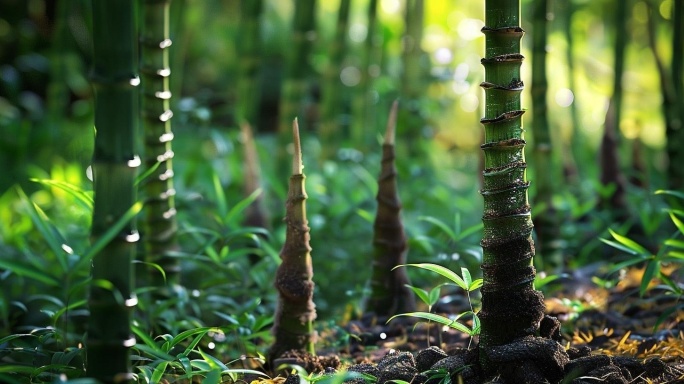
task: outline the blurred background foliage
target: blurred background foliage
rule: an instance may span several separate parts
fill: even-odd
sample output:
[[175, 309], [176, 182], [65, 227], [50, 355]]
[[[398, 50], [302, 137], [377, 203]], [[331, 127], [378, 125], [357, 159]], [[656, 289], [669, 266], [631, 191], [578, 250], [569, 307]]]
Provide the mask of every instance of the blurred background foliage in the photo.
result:
[[[244, 313], [254, 310], [254, 297], [264, 301], [263, 314], [273, 308], [272, 276], [284, 235], [283, 220], [288, 161], [280, 155], [279, 121], [292, 69], [305, 68], [304, 85], [293, 107], [302, 127], [318, 312], [321, 319], [357, 313], [370, 271], [372, 225], [380, 151], [380, 137], [391, 102], [398, 97], [406, 114], [398, 121], [397, 158], [399, 188], [410, 245], [409, 262], [429, 261], [478, 270], [481, 252], [478, 244], [482, 202], [479, 192], [482, 93], [483, 5], [479, 2], [447, 1], [353, 0], [345, 29], [337, 34], [339, 0], [316, 1], [310, 29], [298, 41], [295, 35], [295, 6], [305, 1], [260, 0], [173, 0], [171, 11], [171, 81], [179, 238], [185, 257], [183, 283], [191, 298], [219, 285], [210, 308], [230, 296]], [[648, 40], [649, 9], [653, 9], [657, 49], [665, 63], [671, 62], [673, 0], [630, 0], [619, 153], [621, 168], [632, 180], [627, 194], [632, 212], [629, 221], [613, 224], [611, 212], [597, 208], [596, 197], [612, 191], [599, 183], [598, 151], [612, 89], [615, 1], [553, 0], [548, 14], [548, 93], [546, 98], [553, 149], [550, 163], [561, 170], [572, 153], [579, 177], [558, 180], [552, 200], [560, 214], [560, 241], [566, 268], [601, 260], [607, 251], [598, 239], [612, 224], [624, 229], [638, 225], [647, 239], [660, 230], [662, 201], [650, 193], [666, 185], [665, 131], [659, 75]], [[38, 179], [66, 182], [88, 192], [91, 188], [88, 169], [93, 149], [93, 93], [89, 83], [91, 44], [90, 1], [2, 0], [0, 4], [0, 151], [0, 243], [4, 259], [20, 258], [28, 254], [48, 256], [50, 250], [15, 187], [19, 186], [54, 225], [72, 249], [85, 249], [89, 231], [89, 211], [61, 188], [31, 181]], [[242, 233], [239, 220], [219, 217], [221, 201], [232, 208], [244, 199], [243, 144], [238, 123], [247, 119], [254, 129], [262, 172], [263, 199], [269, 222], [265, 237]], [[10, 299], [42, 292], [39, 286], [20, 291], [3, 283], [5, 327], [12, 325]], [[532, 35], [532, 0], [523, 0], [523, 28]], [[405, 10], [416, 3], [423, 6], [423, 20], [408, 21]], [[419, 44], [406, 34], [405, 25], [418, 22]], [[528, 163], [531, 200], [535, 194], [534, 162]], [[322, 109], [331, 93], [338, 99], [326, 117]], [[263, 257], [256, 266], [246, 260], [250, 251]], [[524, 38], [523, 55], [531, 57], [531, 39]], [[524, 83], [531, 83], [531, 66], [523, 65]], [[414, 270], [416, 286], [431, 278]], [[331, 119], [333, 129], [321, 133], [323, 119]], [[308, 52], [288, 66], [294, 52]], [[529, 130], [535, 123], [528, 112], [524, 121]], [[522, 99], [531, 108], [528, 86]], [[18, 277], [5, 272], [1, 277], [9, 282]], [[458, 235], [468, 228], [476, 228], [465, 237]], [[375, 20], [368, 8], [377, 5]], [[337, 43], [342, 53], [330, 54]], [[577, 107], [577, 122], [570, 114]], [[296, 44], [310, 44], [304, 51]]]

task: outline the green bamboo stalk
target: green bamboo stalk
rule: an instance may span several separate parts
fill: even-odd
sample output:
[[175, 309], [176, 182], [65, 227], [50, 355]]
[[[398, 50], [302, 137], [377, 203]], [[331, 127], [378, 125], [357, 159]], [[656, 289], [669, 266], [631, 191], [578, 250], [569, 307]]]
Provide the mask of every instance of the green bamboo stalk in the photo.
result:
[[557, 212], [553, 206], [554, 180], [558, 179], [557, 173], [553, 163], [552, 146], [548, 116], [547, 99], [548, 88], [546, 58], [547, 33], [548, 27], [547, 14], [549, 10], [549, 0], [535, 0], [532, 25], [534, 32], [532, 36], [532, 82], [531, 87], [533, 126], [530, 132], [532, 136], [534, 169], [536, 192], [534, 196], [534, 204], [545, 208], [534, 220], [537, 236], [537, 255], [541, 257], [547, 270], [556, 270], [562, 267], [562, 256], [557, 248], [553, 246], [559, 236]]
[[392, 269], [397, 266], [405, 264], [408, 250], [406, 237], [400, 214], [401, 206], [397, 188], [394, 144], [397, 118], [398, 102], [394, 101], [390, 112], [383, 147], [382, 166], [378, 181], [378, 191], [376, 199], [378, 204], [374, 227], [373, 244], [374, 248], [371, 283], [371, 293], [366, 307], [379, 316], [389, 316], [399, 313], [415, 312], [416, 308], [414, 294], [407, 286], [410, 282], [405, 268]]
[[483, 236], [481, 243], [483, 250], [483, 268], [482, 308], [478, 316], [481, 320], [480, 349], [480, 361], [485, 371], [491, 373], [497, 369], [490, 364], [487, 352], [491, 347], [507, 344], [520, 337], [537, 334], [544, 311], [543, 296], [533, 288], [533, 283], [536, 272], [533, 266], [534, 247], [531, 235], [533, 228], [527, 196], [528, 183], [525, 176], [526, 165], [523, 152], [524, 146], [520, 95], [523, 89], [520, 70], [523, 58], [520, 52], [520, 42], [524, 31], [519, 27], [520, 13], [520, 0], [486, 0], [484, 33], [486, 38], [486, 52], [482, 62], [485, 68], [485, 80], [481, 85], [484, 89], [486, 98], [485, 115], [482, 121], [485, 131], [485, 142], [482, 146], [485, 158], [485, 166], [482, 193], [484, 199]]
[[561, 11], [565, 18], [564, 28], [566, 43], [566, 58], [568, 74], [568, 88], [573, 92], [575, 96], [573, 101], [569, 107], [571, 116], [572, 128], [568, 142], [563, 153], [564, 165], [564, 171], [567, 181], [574, 183], [578, 181], [578, 172], [576, 150], [578, 149], [575, 143], [579, 142], [577, 139], [581, 134], [581, 122], [579, 112], [579, 101], [575, 77], [574, 40], [574, 36], [572, 30], [572, 20], [575, 8], [572, 0], [563, 2], [565, 9]]
[[248, 121], [254, 123], [258, 126], [258, 120], [257, 109], [260, 97], [258, 77], [261, 61], [260, 27], [259, 21], [263, 8], [263, 0], [240, 0], [240, 24], [238, 40], [237, 39], [238, 64], [239, 74], [237, 80], [237, 100], [236, 113], [238, 121]]
[[[135, 1], [127, 0], [93, 1], [93, 68], [92, 77], [96, 95], [95, 108], [95, 126], [97, 131], [92, 165], [95, 197], [91, 237], [95, 240], [112, 226], [135, 202], [135, 179], [140, 160], [135, 151], [135, 139], [138, 125], [137, 118], [138, 92], [136, 88], [140, 81], [137, 76], [137, 34], [135, 20]], [[133, 382], [129, 356], [131, 347], [136, 344], [130, 328], [132, 311], [137, 302], [133, 289], [133, 276], [132, 261], [139, 236], [133, 223], [129, 223], [116, 238], [94, 257], [90, 293], [88, 301], [90, 312], [86, 342], [87, 352], [87, 375], [105, 383]]]
[[328, 56], [329, 62], [324, 74], [323, 85], [323, 98], [322, 102], [320, 135], [323, 142], [324, 157], [329, 157], [333, 154], [328, 153], [333, 146], [329, 144], [341, 138], [340, 131], [340, 115], [347, 90], [345, 85], [341, 82], [340, 75], [344, 65], [344, 61], [347, 50], [347, 37], [351, 0], [341, 0], [339, 8], [335, 35], [334, 39], [331, 43]]
[[367, 35], [360, 57], [360, 77], [352, 103], [352, 139], [357, 145], [367, 143], [371, 135], [372, 131], [364, 129], [372, 125], [373, 117], [371, 113], [374, 102], [372, 96], [372, 89], [373, 79], [370, 74], [371, 65], [379, 63], [378, 55], [383, 50], [378, 45], [379, 37], [377, 33], [377, 8], [378, 0], [369, 0], [367, 11]]
[[669, 187], [675, 189], [680, 190], [684, 190], [684, 169], [680, 166], [684, 160], [684, 155], [680, 149], [682, 141], [684, 143], [684, 106], [682, 100], [684, 100], [684, 57], [684, 15], [684, 1], [680, 0], [675, 0], [673, 7], [673, 25], [672, 56], [671, 69], [675, 100], [680, 101], [676, 105], [673, 115], [673, 120], [672, 129], [667, 132], [667, 150], [669, 158], [668, 175]]
[[603, 185], [613, 185], [615, 189], [614, 193], [601, 201], [602, 205], [610, 208], [623, 218], [627, 213], [626, 206], [626, 180], [620, 167], [618, 154], [619, 138], [619, 131], [622, 107], [622, 77], [624, 72], [627, 29], [627, 10], [631, 8], [629, 0], [615, 0], [615, 17], [614, 21], [615, 29], [615, 38], [614, 53], [615, 57], [614, 68], [613, 91], [604, 125], [604, 133], [602, 137], [600, 153], [600, 180]]
[[[315, 38], [315, 6], [316, 0], [297, 0], [295, 4], [295, 10], [293, 22], [292, 44], [285, 53], [287, 60], [287, 65], [280, 104], [279, 119], [279, 132], [284, 135], [291, 123], [292, 116], [297, 116], [307, 95], [307, 78], [311, 72], [310, 60], [309, 60]], [[304, 120], [304, 127], [308, 126], [310, 122]], [[301, 116], [306, 118], [305, 113]]]
[[[676, 93], [673, 78], [677, 76], [674, 73], [670, 74], [657, 48], [656, 16], [658, 11], [650, 2], [646, 2], [648, 9], [648, 37], [649, 47], [653, 55], [656, 66], [659, 76], [662, 101], [662, 110], [665, 122], [665, 131], [668, 138], [666, 146], [666, 150], [670, 159], [675, 159], [679, 151], [674, 148], [679, 146], [671, 144], [677, 140], [672, 135], [677, 131], [678, 113]], [[684, 171], [679, 167], [672, 167], [668, 166], [668, 176], [670, 180], [675, 182], [684, 176]], [[636, 158], [640, 155], [640, 146], [638, 140], [634, 140], [632, 148], [632, 160], [633, 164], [640, 159]], [[673, 58], [673, 68], [675, 67]], [[632, 165], [633, 170], [637, 170]], [[637, 178], [637, 182], [641, 181]]]
[[279, 293], [279, 299], [272, 331], [275, 336], [275, 340], [269, 351], [269, 360], [272, 361], [286, 351], [293, 349], [315, 354], [314, 345], [316, 333], [313, 327], [313, 322], [316, 316], [315, 307], [312, 299], [314, 286], [312, 279], [313, 275], [309, 228], [306, 213], [306, 195], [298, 123], [296, 118], [293, 124], [293, 133], [294, 151], [292, 173], [289, 183], [288, 197], [286, 203], [286, 239], [280, 254], [282, 262], [277, 271], [275, 285]]
[[[178, 258], [174, 258], [170, 254], [178, 249], [176, 236], [178, 229], [176, 216], [172, 158], [174, 154], [172, 147], [173, 133], [171, 127], [171, 120], [173, 113], [170, 108], [171, 93], [169, 87], [169, 78], [171, 71], [169, 65], [169, 48], [171, 44], [169, 33], [169, 16], [170, 0], [144, 0], [142, 11], [140, 65], [142, 89], [142, 119], [145, 142], [145, 164], [148, 169], [157, 167], [146, 181], [144, 188], [146, 199], [143, 238], [145, 246], [145, 261], [159, 265], [164, 272], [165, 276], [154, 268], [150, 268], [150, 286], [162, 288], [180, 284], [180, 263]], [[158, 293], [165, 296], [167, 289], [162, 289]]]
[[403, 122], [406, 130], [402, 136], [410, 143], [409, 150], [415, 152], [417, 141], [421, 136], [422, 126], [424, 122], [420, 114], [420, 98], [423, 94], [424, 84], [426, 80], [426, 69], [423, 63], [423, 52], [421, 48], [424, 20], [424, 0], [407, 0], [405, 7], [405, 30], [402, 43], [402, 55], [403, 71], [401, 77], [401, 97], [404, 107], [400, 112], [399, 120]]

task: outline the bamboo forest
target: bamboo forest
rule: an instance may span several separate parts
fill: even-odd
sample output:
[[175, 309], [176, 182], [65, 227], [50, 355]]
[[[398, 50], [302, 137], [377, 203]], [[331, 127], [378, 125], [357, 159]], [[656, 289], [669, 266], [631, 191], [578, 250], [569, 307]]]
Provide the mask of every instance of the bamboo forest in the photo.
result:
[[684, 4], [681, 0], [0, 0], [0, 211], [0, 383], [404, 384], [651, 384], [684, 383], [684, 147]]

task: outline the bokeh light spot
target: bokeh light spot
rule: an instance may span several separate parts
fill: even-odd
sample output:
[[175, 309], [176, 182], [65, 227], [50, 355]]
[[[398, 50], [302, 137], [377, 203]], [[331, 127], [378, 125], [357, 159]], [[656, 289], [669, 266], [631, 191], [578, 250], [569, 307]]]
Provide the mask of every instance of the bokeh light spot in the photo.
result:
[[556, 104], [562, 107], [566, 107], [570, 106], [573, 102], [574, 100], [574, 96], [573, 92], [569, 89], [565, 88], [560, 88], [555, 94], [555, 100]]

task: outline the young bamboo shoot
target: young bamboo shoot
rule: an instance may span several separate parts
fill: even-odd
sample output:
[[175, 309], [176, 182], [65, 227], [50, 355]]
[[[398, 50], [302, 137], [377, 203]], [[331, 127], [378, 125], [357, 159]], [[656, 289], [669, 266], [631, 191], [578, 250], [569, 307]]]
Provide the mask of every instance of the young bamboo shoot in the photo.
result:
[[401, 203], [398, 195], [396, 178], [397, 172], [394, 162], [395, 158], [395, 137], [398, 102], [394, 101], [389, 116], [383, 148], [382, 166], [378, 181], [378, 191], [376, 199], [378, 203], [376, 218], [374, 224], [374, 233], [373, 240], [374, 252], [371, 282], [371, 293], [366, 308], [380, 316], [389, 316], [399, 313], [413, 312], [416, 308], [414, 294], [406, 285], [410, 283], [405, 267], [392, 270], [396, 266], [406, 263], [407, 249], [407, 241], [400, 215]]
[[280, 253], [282, 262], [277, 271], [275, 285], [279, 293], [279, 299], [274, 322], [273, 331], [275, 338], [274, 343], [269, 351], [269, 358], [271, 362], [284, 352], [294, 349], [307, 352], [313, 354], [316, 334], [313, 328], [313, 321], [316, 317], [315, 306], [312, 299], [314, 286], [312, 279], [313, 275], [309, 229], [306, 214], [306, 206], [305, 201], [307, 197], [305, 190], [302, 157], [300, 143], [298, 122], [295, 118], [293, 125], [293, 131], [294, 153], [286, 207], [286, 241]]

